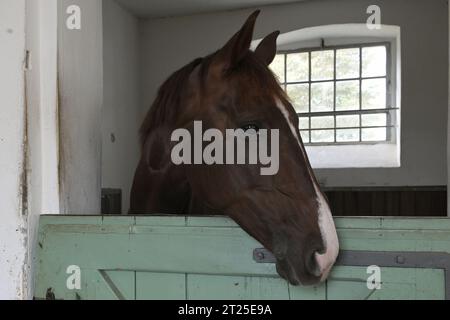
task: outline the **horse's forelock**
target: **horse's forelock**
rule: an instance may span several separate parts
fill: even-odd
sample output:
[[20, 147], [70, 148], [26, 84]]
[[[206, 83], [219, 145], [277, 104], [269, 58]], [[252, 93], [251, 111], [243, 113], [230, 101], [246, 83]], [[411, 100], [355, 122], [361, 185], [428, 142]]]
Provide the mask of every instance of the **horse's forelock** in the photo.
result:
[[254, 82], [258, 83], [258, 86], [254, 87], [253, 90], [261, 90], [261, 96], [266, 96], [275, 97], [280, 100], [284, 103], [288, 103], [289, 99], [287, 95], [280, 85], [275, 75], [271, 70], [264, 62], [257, 58], [253, 51], [249, 51], [249, 54], [243, 60], [241, 64], [236, 67], [235, 72], [244, 76], [251, 77]]

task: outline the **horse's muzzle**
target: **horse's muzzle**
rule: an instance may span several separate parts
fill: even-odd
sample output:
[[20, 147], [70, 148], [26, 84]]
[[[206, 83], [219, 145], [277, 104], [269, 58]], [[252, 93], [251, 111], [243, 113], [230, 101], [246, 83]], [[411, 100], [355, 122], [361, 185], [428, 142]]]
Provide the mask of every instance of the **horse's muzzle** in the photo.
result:
[[327, 275], [324, 275], [323, 270], [321, 270], [317, 257], [319, 256], [320, 248], [314, 248], [314, 247], [309, 250], [305, 251], [302, 258], [294, 257], [292, 258], [288, 257], [281, 259], [277, 259], [276, 266], [278, 274], [285, 279], [291, 284], [296, 286], [299, 285], [308, 286], [317, 284], [325, 280]]

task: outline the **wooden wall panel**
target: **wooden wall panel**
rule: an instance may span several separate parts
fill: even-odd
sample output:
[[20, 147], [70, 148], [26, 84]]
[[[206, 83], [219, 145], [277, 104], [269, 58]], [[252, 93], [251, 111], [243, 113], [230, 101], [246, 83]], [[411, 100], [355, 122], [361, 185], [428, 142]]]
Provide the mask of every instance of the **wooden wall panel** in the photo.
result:
[[420, 216], [424, 217], [443, 216], [447, 216], [447, 188], [439, 186], [437, 187], [400, 187], [378, 188], [325, 188], [324, 190], [329, 200], [332, 211], [334, 216]]

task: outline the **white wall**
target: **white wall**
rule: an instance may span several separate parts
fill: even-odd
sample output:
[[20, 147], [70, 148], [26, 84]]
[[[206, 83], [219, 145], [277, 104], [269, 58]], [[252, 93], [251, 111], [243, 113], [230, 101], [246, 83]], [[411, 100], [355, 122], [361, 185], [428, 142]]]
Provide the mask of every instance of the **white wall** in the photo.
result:
[[[101, 205], [101, 111], [103, 95], [103, 43], [102, 20], [102, 0], [58, 0], [58, 46], [59, 98], [60, 159], [60, 168], [61, 212], [68, 214], [99, 214]], [[70, 5], [78, 5], [81, 10], [81, 30], [70, 30], [66, 28], [66, 21], [69, 16], [66, 12]]]
[[26, 266], [28, 297], [32, 297], [34, 281], [33, 277], [36, 258], [37, 231], [40, 214], [58, 214], [60, 210], [59, 205], [58, 156], [58, 114], [57, 91], [57, 0], [34, 0], [27, 2], [26, 15], [27, 22], [26, 31], [26, 47], [29, 52], [30, 62], [26, 74], [27, 118], [27, 166], [28, 170], [27, 181], [28, 188], [27, 207], [28, 232], [27, 237], [27, 254], [28, 260]]
[[[103, 4], [103, 29], [104, 55], [103, 59], [104, 71], [103, 84], [104, 88], [102, 116], [102, 188], [117, 188], [122, 190], [122, 213], [128, 212], [129, 206], [129, 196], [135, 170], [138, 162], [140, 150], [138, 132], [142, 119], [140, 96], [140, 56], [139, 33], [139, 20], [123, 9], [112, 0], [105, 0]], [[115, 136], [115, 141], [111, 140], [111, 135]]]
[[[446, 160], [447, 141], [448, 44], [448, 12], [446, 0], [425, 1], [421, 0], [340, 0], [337, 6], [336, 1], [324, 0], [277, 6], [263, 7], [256, 26], [255, 39], [260, 38], [275, 30], [279, 30], [283, 33], [303, 28], [327, 24], [358, 23], [365, 23], [368, 16], [365, 11], [369, 5], [378, 4], [382, 9], [382, 24], [401, 26], [402, 39], [402, 105], [401, 168], [345, 169], [324, 169], [316, 170], [319, 179], [325, 186], [396, 186], [447, 185], [447, 167]], [[143, 61], [144, 71], [142, 84], [143, 96], [143, 114], [147, 111], [159, 86], [173, 72], [198, 56], [204, 56], [221, 47], [240, 26], [252, 10], [240, 10], [230, 12], [173, 18], [149, 20], [142, 24]]]
[[22, 197], [26, 192], [25, 168], [24, 163], [25, 112], [24, 89], [24, 72], [23, 63], [25, 55], [25, 0], [0, 0], [0, 7], [0, 132], [0, 216], [1, 220], [0, 227], [0, 299], [11, 299], [22, 298], [26, 296], [25, 278], [26, 248], [27, 238], [26, 209], [23, 205], [26, 201], [26, 197]]

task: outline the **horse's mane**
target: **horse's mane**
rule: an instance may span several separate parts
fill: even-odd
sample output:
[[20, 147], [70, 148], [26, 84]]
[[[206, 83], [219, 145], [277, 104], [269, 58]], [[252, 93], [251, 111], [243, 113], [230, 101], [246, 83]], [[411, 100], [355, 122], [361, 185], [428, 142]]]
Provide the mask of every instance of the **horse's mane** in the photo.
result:
[[144, 145], [146, 139], [152, 128], [155, 128], [157, 125], [165, 122], [178, 112], [180, 107], [182, 90], [192, 72], [204, 59], [202, 58], [197, 58], [171, 75], [163, 84], [159, 89], [157, 96], [150, 109], [148, 112], [139, 132], [141, 145]]
[[[143, 146], [152, 129], [174, 118], [180, 111], [182, 104], [181, 98], [182, 94], [190, 75], [197, 66], [201, 65], [200, 76], [203, 80], [211, 62], [213, 54], [206, 57], [196, 59], [171, 75], [163, 84], [159, 89], [157, 96], [146, 116], [139, 132], [141, 144]], [[284, 102], [289, 99], [279, 84], [274, 75], [266, 65], [260, 61], [253, 55], [248, 54], [239, 65], [231, 71], [232, 73], [251, 74], [253, 79], [259, 82], [261, 86], [270, 92]]]

